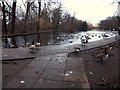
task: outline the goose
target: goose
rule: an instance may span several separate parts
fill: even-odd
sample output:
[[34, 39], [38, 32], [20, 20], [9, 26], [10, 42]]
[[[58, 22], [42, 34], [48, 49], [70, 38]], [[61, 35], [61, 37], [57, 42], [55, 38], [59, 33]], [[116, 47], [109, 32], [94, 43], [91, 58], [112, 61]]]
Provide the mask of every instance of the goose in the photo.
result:
[[86, 43], [86, 39], [81, 38], [83, 39], [81, 39], [82, 45], [85, 45]]
[[109, 56], [108, 52], [108, 48], [105, 48], [104, 55], [104, 60], [107, 60]]

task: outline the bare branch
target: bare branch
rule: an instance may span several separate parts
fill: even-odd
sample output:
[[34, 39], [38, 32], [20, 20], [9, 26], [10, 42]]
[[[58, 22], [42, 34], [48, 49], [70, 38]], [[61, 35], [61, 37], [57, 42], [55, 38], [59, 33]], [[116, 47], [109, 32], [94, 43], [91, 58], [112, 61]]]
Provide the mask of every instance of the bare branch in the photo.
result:
[[12, 8], [8, 3], [6, 0], [5, 2], [10, 9], [12, 9]]
[[23, 0], [22, 1], [22, 2], [25, 8], [26, 10], [26, 8], [25, 5], [26, 6]]

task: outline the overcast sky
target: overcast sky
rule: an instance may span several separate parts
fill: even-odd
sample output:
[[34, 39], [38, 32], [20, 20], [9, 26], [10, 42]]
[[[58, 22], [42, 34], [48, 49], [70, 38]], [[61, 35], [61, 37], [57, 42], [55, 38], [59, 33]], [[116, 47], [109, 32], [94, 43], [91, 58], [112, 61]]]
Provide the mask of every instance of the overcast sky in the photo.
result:
[[89, 21], [95, 25], [97, 23], [101, 20], [105, 19], [109, 16], [113, 16], [117, 9], [117, 3], [111, 4], [114, 0], [62, 0], [63, 4], [64, 7], [72, 14], [76, 13], [76, 15], [75, 15], [78, 19], [85, 20]]
[[[110, 16], [113, 16], [117, 9], [117, 3], [111, 4], [111, 3], [116, 0], [60, 0], [58, 1], [62, 1], [64, 9], [68, 11], [72, 16], [75, 12], [75, 17], [81, 20], [84, 20], [90, 22], [94, 25], [97, 23], [99, 23], [100, 20], [103, 20]], [[18, 0], [16, 1], [21, 2], [22, 0]], [[43, 1], [45, 1], [43, 0], [41, 0]], [[24, 1], [26, 0], [23, 0]], [[45, 0], [46, 1], [48, 0]]]

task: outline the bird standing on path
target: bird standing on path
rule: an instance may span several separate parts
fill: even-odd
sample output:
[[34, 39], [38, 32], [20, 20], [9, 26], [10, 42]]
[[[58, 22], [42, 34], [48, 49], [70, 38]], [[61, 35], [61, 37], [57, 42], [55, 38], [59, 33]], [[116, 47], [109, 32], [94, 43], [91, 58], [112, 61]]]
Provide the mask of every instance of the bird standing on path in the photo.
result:
[[38, 47], [40, 47], [40, 41], [38, 40], [35, 46]]
[[34, 53], [36, 46], [34, 45], [34, 41], [33, 41], [31, 46], [28, 48], [30, 48], [30, 52], [33, 53]]

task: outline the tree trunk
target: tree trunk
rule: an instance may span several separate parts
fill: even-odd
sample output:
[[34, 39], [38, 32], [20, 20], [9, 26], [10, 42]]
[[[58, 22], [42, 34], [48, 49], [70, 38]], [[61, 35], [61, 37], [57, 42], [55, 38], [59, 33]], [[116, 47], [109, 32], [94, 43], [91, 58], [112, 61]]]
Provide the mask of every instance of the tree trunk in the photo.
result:
[[118, 16], [118, 33], [120, 36], [120, 16]]
[[13, 34], [15, 29], [15, 21], [16, 15], [15, 17], [16, 9], [16, 2], [13, 2], [12, 9], [12, 16], [11, 29], [12, 29], [11, 33]]
[[[38, 12], [39, 10], [38, 15], [38, 22], [37, 27], [37, 31], [39, 31], [40, 28], [39, 27], [40, 22], [39, 24], [40, 20], [39, 19], [41, 15], [41, 0], [38, 0], [39, 8]], [[39, 41], [40, 37], [38, 32], [37, 36], [37, 41]]]
[[[22, 33], [26, 33], [27, 21], [29, 16], [30, 6], [30, 2], [27, 2], [27, 6], [25, 18], [24, 27], [24, 32]], [[26, 36], [24, 36], [25, 44], [27, 43], [27, 39]]]
[[24, 31], [25, 34], [26, 32], [26, 26], [27, 28], [26, 24], [29, 16], [30, 6], [30, 2], [27, 2], [27, 6], [25, 18]]
[[[5, 11], [5, 7], [4, 2], [1, 3], [3, 4], [2, 11], [3, 15], [2, 24], [2, 32], [3, 34], [7, 34], [7, 29], [6, 20]], [[6, 36], [5, 38], [5, 48], [6, 48], [8, 43], [7, 38]]]
[[4, 2], [1, 3], [3, 4], [2, 11], [3, 15], [2, 26], [2, 30], [3, 34], [7, 34], [7, 29], [6, 20], [5, 11], [5, 7]]
[[[12, 29], [11, 33], [13, 34], [15, 29], [15, 23], [16, 15], [15, 17], [16, 9], [16, 3], [17, 2], [13, 1], [12, 10], [12, 16], [11, 29]], [[15, 37], [13, 37], [12, 40], [12, 44], [16, 46], [14, 47], [17, 47]]]

